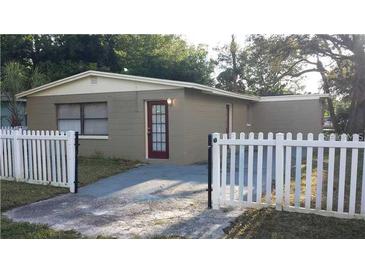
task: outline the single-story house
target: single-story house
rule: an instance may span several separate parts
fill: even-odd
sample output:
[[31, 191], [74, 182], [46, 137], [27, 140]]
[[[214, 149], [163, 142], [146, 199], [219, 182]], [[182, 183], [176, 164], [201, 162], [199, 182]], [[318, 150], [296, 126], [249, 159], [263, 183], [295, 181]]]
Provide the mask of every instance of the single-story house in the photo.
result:
[[318, 133], [322, 131], [322, 100], [324, 96], [318, 95], [300, 95], [265, 97], [252, 96], [230, 92], [215, 88], [193, 83], [94, 71], [87, 71], [18, 94], [18, 98], [27, 98], [28, 128], [33, 129], [64, 130], [74, 130], [80, 132], [80, 154], [86, 156], [96, 154], [101, 154], [107, 157], [114, 157], [151, 162], [175, 163], [186, 164], [207, 160], [207, 134], [214, 132], [294, 132], [309, 132]]

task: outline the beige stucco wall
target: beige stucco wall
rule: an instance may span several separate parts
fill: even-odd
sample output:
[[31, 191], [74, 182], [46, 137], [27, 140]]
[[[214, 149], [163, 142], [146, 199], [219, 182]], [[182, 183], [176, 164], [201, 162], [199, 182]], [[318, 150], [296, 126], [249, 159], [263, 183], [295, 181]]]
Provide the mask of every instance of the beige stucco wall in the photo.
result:
[[[175, 105], [169, 107], [170, 132], [169, 136], [170, 150], [170, 163], [185, 163], [185, 159], [180, 156], [184, 154], [184, 122], [183, 118], [184, 106], [183, 102], [184, 98], [184, 90], [182, 90], [149, 91], [110, 93], [46, 96], [33, 96], [28, 97], [27, 109], [28, 113], [28, 126], [32, 129], [46, 129], [57, 130], [56, 104], [63, 103], [98, 102], [107, 102], [108, 110], [108, 131], [109, 135], [108, 140], [88, 140], [84, 139], [80, 140], [80, 155], [92, 155], [98, 153], [108, 157], [114, 157], [146, 161], [145, 100], [163, 100], [169, 98], [175, 98]], [[166, 160], [152, 160], [155, 162], [166, 162]]]
[[284, 133], [291, 132], [294, 134], [299, 132], [306, 133], [310, 133], [319, 134], [322, 130], [322, 104], [320, 100], [291, 100], [289, 101], [276, 101], [255, 103], [252, 108], [252, 129], [256, 132], [273, 132], [275, 133], [280, 132]]
[[[207, 161], [207, 137], [210, 132], [225, 132], [226, 124], [226, 103], [232, 104], [232, 128], [234, 132], [247, 131], [246, 125], [248, 121], [248, 105], [246, 101], [219, 96], [205, 95], [196, 90], [156, 90], [140, 91], [66, 95], [40, 96], [29, 96], [27, 105], [28, 117], [28, 125], [30, 129], [42, 129], [57, 130], [56, 104], [65, 103], [100, 102], [107, 102], [108, 108], [108, 140], [100, 140], [80, 139], [80, 155], [88, 156], [99, 153], [105, 156], [139, 160], [141, 161], [154, 162], [187, 164], [196, 162]], [[170, 158], [166, 160], [146, 160], [146, 122], [145, 101], [150, 100], [162, 100], [173, 97], [174, 103], [169, 108], [169, 146]]]
[[185, 138], [185, 156], [188, 162], [199, 162], [207, 160], [207, 142], [208, 134], [215, 132], [224, 133], [226, 130], [226, 104], [232, 104], [232, 131], [237, 133], [248, 130], [247, 125], [249, 117], [248, 101], [220, 96], [215, 96], [203, 94], [194, 90], [189, 90], [187, 89], [185, 93], [185, 127], [186, 131]]

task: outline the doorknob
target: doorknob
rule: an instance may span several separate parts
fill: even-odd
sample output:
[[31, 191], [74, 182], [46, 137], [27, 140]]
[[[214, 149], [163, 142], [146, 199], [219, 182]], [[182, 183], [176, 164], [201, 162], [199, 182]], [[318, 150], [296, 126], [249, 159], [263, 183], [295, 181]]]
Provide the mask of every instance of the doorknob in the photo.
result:
[[151, 129], [152, 128], [148, 127], [147, 132], [148, 135], [152, 134], [151, 133]]

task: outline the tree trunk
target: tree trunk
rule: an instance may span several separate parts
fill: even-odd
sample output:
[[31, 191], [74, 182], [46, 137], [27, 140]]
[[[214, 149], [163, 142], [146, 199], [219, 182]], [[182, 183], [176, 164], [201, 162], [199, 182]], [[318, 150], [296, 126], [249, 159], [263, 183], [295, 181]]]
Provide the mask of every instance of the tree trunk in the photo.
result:
[[[326, 94], [330, 95], [330, 90], [328, 81], [327, 76], [326, 76], [324, 67], [322, 63], [317, 56], [317, 68], [321, 76], [323, 83], [323, 89]], [[333, 104], [332, 98], [328, 98], [327, 103], [331, 118], [332, 124], [336, 133], [339, 133], [339, 128], [338, 123]]]
[[365, 129], [365, 48], [364, 50], [365, 42], [365, 37], [362, 35], [353, 35], [354, 45], [353, 51], [354, 53], [354, 76], [352, 88], [351, 98], [350, 117], [348, 125], [348, 131], [351, 133], [359, 133], [363, 134]]

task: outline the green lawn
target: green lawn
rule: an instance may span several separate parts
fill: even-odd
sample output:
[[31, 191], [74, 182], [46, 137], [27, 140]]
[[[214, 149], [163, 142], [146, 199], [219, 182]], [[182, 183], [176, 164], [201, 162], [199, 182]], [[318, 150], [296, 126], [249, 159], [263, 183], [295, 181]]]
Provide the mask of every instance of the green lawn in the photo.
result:
[[259, 239], [355, 239], [365, 239], [365, 221], [354, 219], [342, 219], [311, 214], [297, 213], [278, 211], [273, 208], [265, 208], [263, 209], [251, 209], [247, 211], [235, 220], [231, 226], [225, 230], [226, 238]]
[[[1, 181], [1, 212], [24, 205], [53, 197], [61, 194], [68, 193], [69, 189], [50, 186], [29, 184], [19, 182]], [[107, 159], [99, 157], [91, 158], [79, 157], [79, 176], [80, 186], [84, 186], [102, 178], [110, 176], [119, 172], [124, 171], [136, 166], [137, 162], [117, 159]], [[82, 238], [80, 234], [74, 231], [56, 231], [45, 225], [38, 225], [27, 223], [16, 223], [1, 215], [1, 233], [0, 238]]]

